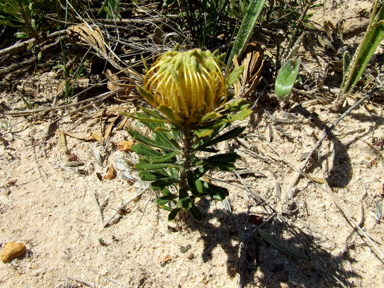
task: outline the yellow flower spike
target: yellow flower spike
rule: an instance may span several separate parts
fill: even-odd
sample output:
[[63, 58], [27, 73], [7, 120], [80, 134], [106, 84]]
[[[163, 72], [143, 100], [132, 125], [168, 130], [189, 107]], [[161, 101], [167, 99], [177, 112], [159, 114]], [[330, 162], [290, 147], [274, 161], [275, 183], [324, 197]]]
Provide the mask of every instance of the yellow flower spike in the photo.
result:
[[223, 76], [221, 67], [227, 68], [219, 59], [217, 55], [213, 54], [209, 51], [203, 51], [199, 49], [196, 49], [185, 52], [173, 51], [169, 51], [159, 58], [148, 70], [144, 78], [144, 85], [138, 91], [148, 99], [151, 105], [159, 109], [162, 114], [169, 119], [171, 123], [182, 128], [194, 127], [200, 124], [205, 115], [212, 112], [226, 102], [227, 94], [225, 89], [228, 78]]

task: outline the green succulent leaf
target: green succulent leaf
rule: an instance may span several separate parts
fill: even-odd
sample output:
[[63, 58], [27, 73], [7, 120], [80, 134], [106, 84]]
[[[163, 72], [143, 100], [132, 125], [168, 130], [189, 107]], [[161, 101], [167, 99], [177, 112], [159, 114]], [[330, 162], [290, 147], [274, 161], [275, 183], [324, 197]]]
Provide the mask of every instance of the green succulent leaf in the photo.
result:
[[285, 96], [289, 95], [292, 89], [297, 77], [299, 70], [301, 61], [299, 57], [297, 60], [288, 60], [284, 65], [277, 76], [275, 84], [275, 92], [279, 99], [283, 100]]

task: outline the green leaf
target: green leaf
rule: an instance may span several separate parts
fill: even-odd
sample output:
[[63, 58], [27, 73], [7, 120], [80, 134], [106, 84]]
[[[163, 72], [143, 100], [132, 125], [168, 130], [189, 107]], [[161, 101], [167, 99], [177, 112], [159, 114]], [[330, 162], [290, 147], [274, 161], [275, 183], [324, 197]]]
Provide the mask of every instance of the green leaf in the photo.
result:
[[203, 186], [204, 192], [208, 193], [212, 199], [220, 201], [224, 200], [229, 194], [227, 189], [223, 187], [220, 187], [204, 181], [201, 182], [203, 182]]
[[210, 112], [206, 114], [199, 120], [200, 125], [201, 124], [202, 124], [210, 120], [214, 120], [219, 119], [222, 115], [216, 112]]
[[[384, 38], [384, 6], [382, 5], [379, 11], [376, 15], [372, 15], [371, 21], [372, 25], [369, 25], [362, 41], [361, 41], [359, 46], [348, 69], [346, 79], [343, 83], [342, 87], [340, 87], [344, 93], [349, 93], [353, 88], [359, 80], [373, 54], [378, 46]], [[373, 5], [377, 5], [377, 1], [376, 3]], [[374, 19], [372, 22], [372, 17]]]
[[247, 44], [249, 39], [252, 34], [257, 21], [260, 14], [265, 3], [265, 0], [251, 0], [251, 1], [246, 11], [241, 25], [234, 44], [227, 62], [227, 65], [230, 70], [233, 64], [233, 58], [235, 54], [240, 57], [244, 49]]
[[239, 135], [244, 131], [246, 127], [237, 127], [233, 129], [214, 139], [203, 144], [196, 148], [196, 150], [200, 150], [203, 148], [205, 148], [211, 146], [215, 144], [226, 140], [231, 139], [238, 136]]
[[131, 151], [132, 151], [140, 155], [147, 156], [162, 156], [163, 154], [147, 146], [140, 143], [139, 143], [137, 144], [136, 144], [131, 147]]
[[177, 149], [175, 149], [172, 147], [166, 146], [159, 143], [157, 142], [159, 141], [155, 141], [142, 135], [138, 132], [134, 130], [129, 130], [128, 133], [136, 140], [148, 145], [162, 149], [167, 150], [177, 151]]
[[192, 206], [189, 208], [187, 208], [187, 210], [192, 216], [196, 221], [201, 222], [202, 220], [207, 218], [205, 214], [203, 214], [192, 202]]
[[158, 119], [164, 119], [161, 115], [154, 110], [148, 109], [141, 106], [139, 106], [142, 111], [149, 116], [151, 116]]
[[177, 214], [181, 209], [181, 207], [179, 207], [172, 210], [172, 211], [168, 216], [168, 220], [169, 222], [173, 220], [174, 220], [174, 219], [177, 215]]
[[139, 161], [134, 167], [139, 170], [155, 170], [167, 168], [171, 167], [175, 168], [176, 167], [182, 167], [179, 165], [169, 163], [157, 164], [151, 164], [142, 160], [143, 159], [139, 159]]
[[298, 74], [301, 61], [299, 57], [297, 60], [288, 60], [284, 65], [277, 76], [275, 84], [275, 92], [279, 99], [283, 100], [285, 96], [289, 95], [291, 91], [296, 80]]
[[154, 181], [168, 178], [170, 176], [168, 175], [164, 175], [163, 173], [147, 171], [145, 170], [140, 170], [138, 173], [138, 175], [142, 181]]
[[153, 118], [147, 118], [139, 117], [135, 115], [129, 113], [121, 112], [120, 113], [131, 118], [136, 119], [140, 121], [144, 121], [158, 123], [169, 123], [169, 121], [165, 119]]
[[213, 162], [229, 162], [233, 163], [234, 162], [241, 157], [236, 153], [227, 153], [225, 154], [220, 154], [208, 157], [207, 159], [204, 159], [204, 161], [207, 160]]
[[192, 206], [192, 202], [190, 197], [187, 192], [184, 188], [180, 188], [179, 193], [179, 205], [182, 207], [186, 209], [191, 207]]
[[241, 121], [243, 120], [253, 113], [253, 111], [249, 109], [245, 109], [240, 112], [236, 114], [229, 117], [228, 120], [230, 122], [238, 120]]
[[244, 68], [243, 66], [239, 66], [239, 67], [234, 68], [229, 77], [229, 79], [226, 85], [226, 89], [229, 89], [240, 77], [240, 76], [243, 72]]
[[142, 87], [138, 86], [137, 88], [140, 94], [149, 104], [153, 106], [154, 104], [154, 97], [144, 89]]
[[165, 205], [171, 201], [177, 198], [178, 196], [174, 194], [169, 194], [164, 196], [163, 196], [156, 199], [156, 202], [158, 206], [162, 206]]
[[203, 194], [203, 187], [201, 181], [197, 178], [196, 180], [192, 171], [187, 171], [187, 179], [189, 187], [190, 188], [192, 193], [195, 197], [199, 197], [202, 192]]
[[176, 151], [162, 156], [155, 156], [147, 157], [143, 157], [143, 160], [147, 162], [152, 164], [167, 163], [180, 153], [180, 151]]
[[181, 181], [178, 179], [173, 178], [170, 178], [166, 179], [159, 180], [152, 182], [151, 186], [153, 190], [162, 190], [168, 186], [172, 185], [176, 183], [178, 183]]
[[234, 164], [232, 163], [216, 161], [204, 161], [202, 164], [218, 170], [221, 171], [231, 171], [235, 169], [236, 168]]
[[199, 130], [193, 130], [193, 133], [197, 135], [200, 138], [208, 136], [214, 132], [213, 130], [209, 129], [201, 129]]
[[179, 121], [174, 114], [172, 109], [164, 105], [160, 105], [158, 108], [158, 110], [164, 114], [175, 126], [181, 127], [184, 123], [180, 123]]

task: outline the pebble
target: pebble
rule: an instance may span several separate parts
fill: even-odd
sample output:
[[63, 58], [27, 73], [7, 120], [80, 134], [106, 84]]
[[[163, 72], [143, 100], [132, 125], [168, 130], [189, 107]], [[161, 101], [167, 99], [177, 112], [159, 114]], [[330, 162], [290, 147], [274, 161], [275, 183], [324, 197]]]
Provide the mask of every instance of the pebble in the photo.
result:
[[11, 261], [12, 259], [20, 256], [23, 255], [26, 249], [26, 247], [25, 245], [21, 243], [10, 242], [6, 244], [0, 256], [3, 263], [7, 263]]
[[180, 246], [180, 252], [184, 254], [184, 253], [188, 252], [188, 251], [191, 247], [191, 245], [189, 244], [186, 246]]
[[191, 260], [195, 257], [193, 252], [188, 252], [190, 253], [186, 254], [187, 259]]

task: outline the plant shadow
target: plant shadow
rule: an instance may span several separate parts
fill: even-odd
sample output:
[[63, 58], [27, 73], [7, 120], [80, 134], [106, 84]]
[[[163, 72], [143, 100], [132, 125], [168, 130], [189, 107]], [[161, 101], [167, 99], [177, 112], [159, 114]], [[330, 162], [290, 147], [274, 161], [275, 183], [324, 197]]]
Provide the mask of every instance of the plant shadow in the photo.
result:
[[[241, 239], [258, 226], [250, 224], [246, 232], [244, 228], [248, 217], [246, 213], [230, 214], [221, 209], [216, 209], [211, 212], [204, 211], [208, 218], [201, 223], [196, 222], [188, 215], [182, 218], [190, 229], [202, 233], [200, 238], [204, 243], [204, 248], [201, 259], [205, 262], [211, 261], [215, 256], [214, 249], [221, 247], [227, 255], [227, 273], [232, 278], [239, 274], [239, 285], [243, 287], [258, 283], [262, 283], [266, 287], [281, 287], [282, 283], [286, 283], [290, 287], [300, 285], [304, 287], [338, 287], [352, 286], [355, 279], [360, 277], [357, 273], [344, 270], [342, 263], [348, 260], [345, 255], [333, 256], [317, 244], [320, 240], [315, 237], [289, 225], [284, 221], [275, 219], [272, 223], [267, 223], [262, 228], [275, 242], [273, 246], [256, 232], [246, 240], [245, 245], [241, 244], [239, 233], [243, 234]], [[279, 245], [289, 252], [284, 253], [277, 249]], [[239, 226], [242, 231], [237, 231]], [[238, 260], [241, 254], [241, 261]]]

